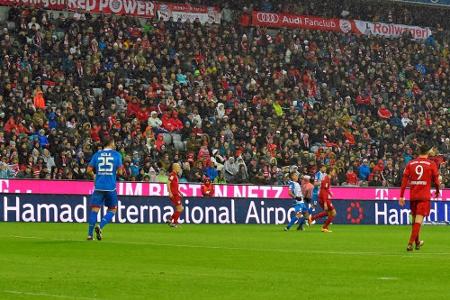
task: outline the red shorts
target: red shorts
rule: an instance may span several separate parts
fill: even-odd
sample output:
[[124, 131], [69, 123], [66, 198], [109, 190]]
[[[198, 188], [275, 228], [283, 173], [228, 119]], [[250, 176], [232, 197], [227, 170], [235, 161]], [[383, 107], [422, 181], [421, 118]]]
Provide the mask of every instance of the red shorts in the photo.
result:
[[321, 197], [320, 194], [318, 200], [320, 205], [323, 210], [325, 210], [324, 208], [325, 206], [325, 202], [327, 205], [327, 211], [331, 211], [335, 209], [333, 205], [329, 196], [325, 196]]
[[173, 206], [176, 206], [174, 207], [182, 205], [182, 197], [180, 196], [172, 196], [174, 197], [170, 198], [171, 201]]
[[429, 216], [430, 212], [430, 201], [410, 201], [411, 214], [415, 216], [417, 215], [428, 216]]

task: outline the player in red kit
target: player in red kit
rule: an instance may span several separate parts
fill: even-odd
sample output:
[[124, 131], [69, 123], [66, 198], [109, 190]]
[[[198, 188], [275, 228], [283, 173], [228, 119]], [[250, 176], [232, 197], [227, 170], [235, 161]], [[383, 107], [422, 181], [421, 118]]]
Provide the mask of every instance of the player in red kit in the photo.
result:
[[335, 169], [331, 167], [328, 167], [325, 175], [321, 182], [319, 194], [318, 199], [319, 199], [319, 203], [323, 211], [311, 217], [311, 221], [319, 219], [328, 216], [322, 228], [322, 232], [327, 233], [333, 232], [328, 229], [330, 224], [336, 216], [336, 211], [331, 201], [331, 198], [333, 195], [330, 189], [331, 185], [330, 177], [335, 176]]
[[436, 198], [439, 194], [439, 174], [436, 164], [431, 160], [428, 157], [432, 149], [428, 146], [424, 145], [420, 147], [419, 156], [415, 159], [410, 161], [405, 168], [402, 181], [399, 203], [402, 208], [405, 204], [404, 192], [409, 182], [410, 189], [410, 205], [412, 217], [412, 229], [407, 249], [407, 251], [413, 251], [413, 242], [417, 251], [423, 246], [424, 242], [420, 240], [419, 235], [420, 229], [424, 218], [430, 214], [431, 184], [433, 182], [436, 189]]
[[172, 203], [175, 208], [174, 212], [170, 218], [165, 221], [171, 227], [178, 227], [178, 220], [181, 213], [183, 212], [184, 208], [182, 204], [182, 195], [179, 190], [179, 181], [178, 176], [180, 176], [182, 171], [181, 167], [178, 163], [172, 164], [172, 172], [169, 174], [168, 183], [167, 182], [169, 197]]

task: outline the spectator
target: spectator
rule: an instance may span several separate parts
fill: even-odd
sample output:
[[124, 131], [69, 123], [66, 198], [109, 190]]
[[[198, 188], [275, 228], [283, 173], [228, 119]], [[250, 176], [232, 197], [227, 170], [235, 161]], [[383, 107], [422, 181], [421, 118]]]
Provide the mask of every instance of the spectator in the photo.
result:
[[224, 171], [219, 171], [218, 176], [215, 178], [214, 183], [215, 184], [227, 184], [227, 182], [224, 175]]
[[367, 159], [363, 159], [363, 162], [361, 166], [359, 167], [358, 172], [358, 176], [359, 180], [366, 181], [367, 181], [370, 174], [371, 173], [370, 168], [368, 164], [368, 160]]
[[214, 185], [211, 183], [211, 179], [208, 177], [206, 177], [204, 181], [204, 182], [201, 187], [202, 195], [205, 197], [213, 197], [215, 194], [214, 195], [215, 191]]
[[354, 186], [358, 186], [358, 178], [355, 172], [354, 172], [352, 167], [350, 167], [347, 172], [346, 175], [346, 185]]

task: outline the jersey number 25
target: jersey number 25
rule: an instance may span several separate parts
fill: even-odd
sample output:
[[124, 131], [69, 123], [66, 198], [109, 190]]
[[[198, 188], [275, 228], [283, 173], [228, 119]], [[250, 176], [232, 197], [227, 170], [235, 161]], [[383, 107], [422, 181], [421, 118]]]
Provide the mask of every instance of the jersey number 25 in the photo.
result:
[[113, 164], [114, 158], [112, 157], [99, 157], [98, 159], [99, 163], [98, 166], [98, 170], [101, 172], [112, 172], [113, 168]]

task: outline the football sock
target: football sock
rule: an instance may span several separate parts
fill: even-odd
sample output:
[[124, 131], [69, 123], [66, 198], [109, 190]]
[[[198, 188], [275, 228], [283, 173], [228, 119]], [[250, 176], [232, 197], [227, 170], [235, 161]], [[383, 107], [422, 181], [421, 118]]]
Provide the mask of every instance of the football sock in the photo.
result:
[[325, 211], [323, 211], [317, 214], [312, 216], [312, 220], [314, 220], [322, 218], [328, 215], [329, 214]]
[[328, 227], [333, 220], [334, 218], [334, 216], [328, 216], [328, 217], [325, 222], [323, 226], [323, 228], [329, 229], [328, 228]]
[[418, 236], [420, 231], [421, 225], [420, 223], [414, 223], [412, 228], [411, 235], [409, 240], [409, 244], [413, 244]]
[[100, 228], [102, 229], [109, 223], [110, 223], [115, 214], [115, 212], [108, 210], [106, 214], [103, 217], [100, 224]]
[[180, 216], [181, 213], [177, 211], [175, 211], [172, 216], [171, 218], [173, 223], [176, 224], [178, 224], [178, 220]]
[[298, 217], [294, 216], [293, 216], [287, 226], [288, 229], [292, 227], [295, 223], [298, 219], [299, 221]]
[[90, 214], [89, 215], [88, 221], [89, 225], [88, 232], [88, 236], [92, 236], [93, 234], [94, 227], [97, 221], [97, 217], [98, 213], [99, 212], [91, 210]]
[[298, 225], [300, 226], [304, 224], [305, 222], [305, 217], [302, 217], [298, 219]]
[[[416, 239], [415, 238], [415, 243], [418, 244], [420, 243], [419, 233], [418, 232]], [[414, 224], [413, 222], [412, 227], [413, 229]]]

